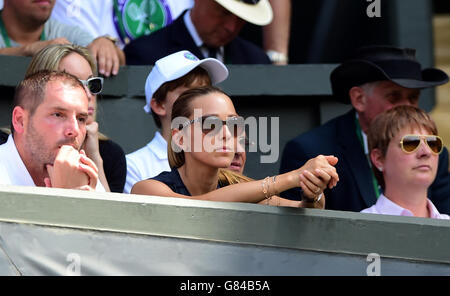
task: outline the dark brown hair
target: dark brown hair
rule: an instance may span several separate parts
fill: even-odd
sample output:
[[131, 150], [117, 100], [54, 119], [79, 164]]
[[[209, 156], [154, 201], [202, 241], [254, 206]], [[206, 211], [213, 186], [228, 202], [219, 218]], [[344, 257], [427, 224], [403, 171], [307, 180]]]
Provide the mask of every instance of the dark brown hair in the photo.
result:
[[[157, 91], [153, 94], [153, 98], [157, 103], [162, 104], [166, 99], [168, 93], [182, 86], [191, 87], [195, 84], [202, 86], [206, 86], [211, 85], [211, 80], [207, 71], [201, 67], [197, 67], [188, 73], [183, 76], [179, 78], [165, 83], [160, 86]], [[161, 129], [161, 121], [159, 117], [156, 113], [152, 111], [151, 113], [157, 127]]]
[[[38, 106], [41, 104], [45, 97], [46, 89], [48, 82], [58, 80], [71, 87], [80, 87], [85, 92], [85, 88], [81, 82], [74, 76], [66, 72], [56, 71], [42, 70], [28, 76], [20, 82], [15, 91], [12, 108], [19, 106], [28, 111], [33, 115]], [[14, 128], [11, 121], [11, 130], [14, 135]]]
[[[213, 93], [220, 93], [226, 95], [223, 91], [216, 87], [212, 86], [205, 86], [203, 87], [195, 88], [187, 90], [181, 94], [177, 100], [173, 103], [172, 109], [171, 120], [173, 121], [175, 118], [180, 117], [189, 118], [193, 114], [192, 101], [197, 98], [203, 96]], [[171, 168], [177, 168], [183, 165], [185, 161], [184, 152], [182, 151], [178, 153], [174, 152], [171, 145], [172, 140], [170, 138], [168, 145], [168, 156], [169, 164]]]

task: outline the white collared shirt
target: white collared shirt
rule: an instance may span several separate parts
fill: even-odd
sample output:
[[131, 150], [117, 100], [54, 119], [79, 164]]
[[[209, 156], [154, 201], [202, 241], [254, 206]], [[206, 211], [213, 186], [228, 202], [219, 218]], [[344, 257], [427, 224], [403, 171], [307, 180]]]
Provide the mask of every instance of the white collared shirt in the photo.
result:
[[[0, 146], [0, 184], [3, 185], [31, 186], [35, 187], [36, 186], [34, 182], [18, 152], [12, 135], [9, 135], [7, 142], [1, 145]], [[98, 180], [96, 190], [98, 192], [105, 192], [104, 188]]]
[[[203, 41], [200, 37], [193, 23], [192, 22], [190, 15], [191, 10], [189, 10], [185, 13], [184, 18], [184, 22], [188, 31], [193, 39], [196, 45], [201, 51], [204, 57], [209, 57], [209, 53], [207, 48], [204, 46], [204, 42]], [[215, 58], [222, 62], [224, 62], [224, 47], [222, 46], [218, 48], [217, 55]]]
[[157, 130], [153, 139], [145, 146], [136, 151], [126, 155], [127, 167], [126, 183], [124, 189], [124, 193], [130, 193], [133, 185], [139, 181], [154, 177], [158, 175], [162, 172], [171, 170], [169, 165], [167, 153], [167, 142]]
[[21, 158], [18, 152], [13, 139], [12, 135], [9, 135], [7, 142], [1, 145], [0, 146], [0, 184], [5, 185], [32, 186], [36, 186], [33, 180]]
[[[383, 194], [381, 194], [378, 199], [376, 204], [369, 208], [365, 209], [360, 212], [367, 213], [380, 214], [402, 216], [415, 216], [411, 211], [400, 206], [395, 203], [388, 198]], [[441, 219], [450, 219], [450, 216], [445, 214], [440, 214], [432, 202], [427, 198], [427, 207], [430, 213], [430, 218]]]
[[[364, 152], [367, 157], [368, 155], [368, 157], [370, 161], [370, 158], [368, 148], [368, 140], [367, 136], [364, 132], [364, 131], [361, 130], [362, 139], [363, 139], [364, 148]], [[370, 166], [371, 164], [371, 162], [369, 161]]]
[[[364, 147], [364, 152], [366, 156], [367, 156], [369, 161], [369, 165], [371, 166], [371, 163], [368, 148], [368, 140], [367, 136], [364, 131], [360, 128], [359, 129], [361, 133], [362, 138]], [[359, 123], [359, 116], [357, 112], [355, 112], [356, 118], [356, 119]]]

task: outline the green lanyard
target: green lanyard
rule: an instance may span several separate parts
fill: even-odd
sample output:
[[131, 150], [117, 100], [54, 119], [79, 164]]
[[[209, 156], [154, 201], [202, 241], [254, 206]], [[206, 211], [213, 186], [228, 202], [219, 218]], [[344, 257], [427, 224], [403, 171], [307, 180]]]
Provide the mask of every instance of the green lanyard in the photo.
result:
[[[0, 32], [2, 36], [5, 43], [6, 47], [11, 47], [11, 42], [6, 30], [6, 29], [1, 16], [2, 11], [0, 9]], [[46, 38], [44, 30], [43, 29], [40, 38], [41, 42], [42, 41], [46, 40]]]
[[[363, 149], [365, 155], [365, 147], [361, 129], [358, 119], [355, 116], [356, 133], [361, 144]], [[370, 173], [371, 171], [371, 173], [372, 180], [377, 200], [380, 195], [379, 185], [373, 172], [371, 168]], [[370, 158], [367, 156], [366, 156], [369, 163], [369, 167], [372, 168], [371, 161], [370, 163]]]

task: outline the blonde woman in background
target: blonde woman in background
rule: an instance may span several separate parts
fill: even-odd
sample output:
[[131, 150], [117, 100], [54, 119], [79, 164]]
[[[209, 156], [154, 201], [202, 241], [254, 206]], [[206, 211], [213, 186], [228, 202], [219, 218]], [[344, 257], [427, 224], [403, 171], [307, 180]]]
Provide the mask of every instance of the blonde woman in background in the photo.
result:
[[8, 137], [11, 133], [10, 129], [6, 128], [2, 128], [4, 127], [0, 128], [0, 144], [2, 144], [6, 142]]
[[97, 68], [94, 60], [87, 49], [81, 46], [63, 44], [65, 45], [52, 45], [45, 48], [38, 52], [33, 58], [26, 72], [25, 77], [41, 70], [55, 70], [64, 71], [75, 76], [85, 85], [89, 100], [88, 118], [86, 128], [87, 132], [85, 141], [82, 148], [84, 149], [88, 157], [94, 161], [98, 168], [99, 179], [106, 191], [117, 192], [123, 192], [126, 176], [126, 162], [124, 152], [120, 146], [98, 131], [98, 123], [96, 122], [97, 100], [97, 95], [101, 93], [103, 85], [103, 77], [97, 77]]

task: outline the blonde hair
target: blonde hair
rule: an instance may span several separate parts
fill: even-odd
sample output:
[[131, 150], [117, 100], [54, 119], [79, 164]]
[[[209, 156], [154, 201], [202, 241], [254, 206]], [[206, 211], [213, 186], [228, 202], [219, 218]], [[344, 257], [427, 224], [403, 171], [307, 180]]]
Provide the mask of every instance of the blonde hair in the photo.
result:
[[[94, 76], [98, 75], [96, 63], [92, 57], [88, 49], [84, 47], [78, 45], [72, 44], [54, 44], [46, 47], [41, 50], [35, 55], [33, 57], [25, 73], [25, 78], [37, 72], [44, 70], [49, 70], [58, 71], [60, 62], [71, 53], [76, 53], [83, 57], [89, 64], [91, 69]], [[108, 140], [109, 138], [105, 135], [99, 132], [98, 131], [98, 136], [99, 140]], [[96, 114], [94, 114], [94, 121], [96, 117]]]
[[[174, 103], [172, 109], [172, 119], [179, 117], [189, 118], [193, 112], [191, 105], [192, 101], [197, 98], [206, 95], [213, 93], [219, 93], [229, 96], [218, 88], [213, 86], [205, 86], [202, 87], [190, 89], [182, 93]], [[223, 186], [245, 182], [252, 181], [253, 179], [227, 169], [219, 168], [219, 183]], [[176, 152], [172, 149], [172, 138], [170, 138], [168, 144], [168, 158], [169, 164], [172, 169], [178, 168], [185, 164], [185, 156], [184, 151]]]
[[59, 67], [61, 60], [67, 56], [72, 53], [76, 53], [86, 59], [89, 64], [94, 75], [97, 75], [97, 67], [95, 61], [90, 54], [87, 48], [80, 46], [72, 44], [54, 44], [46, 47], [41, 50], [35, 55], [33, 57], [27, 69], [25, 76], [26, 77], [39, 71], [44, 70], [52, 70], [57, 71]]
[[1, 131], [9, 135], [10, 133], [11, 135], [11, 129], [6, 127], [0, 127], [0, 131]]

